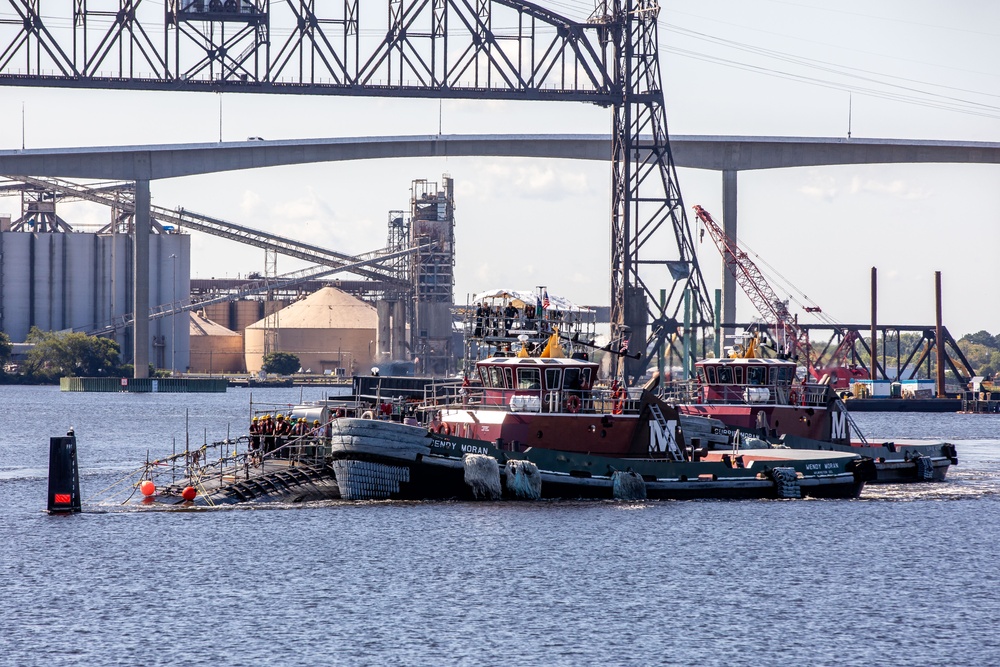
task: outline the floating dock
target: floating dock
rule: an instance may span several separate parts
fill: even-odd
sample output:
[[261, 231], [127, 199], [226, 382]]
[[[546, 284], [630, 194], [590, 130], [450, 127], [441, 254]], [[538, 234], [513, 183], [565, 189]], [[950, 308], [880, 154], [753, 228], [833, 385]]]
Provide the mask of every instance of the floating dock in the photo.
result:
[[850, 412], [896, 412], [955, 413], [963, 410], [963, 400], [958, 398], [850, 398], [845, 403]]
[[964, 413], [1000, 413], [1000, 392], [967, 392], [963, 398], [961, 410]]
[[106, 377], [98, 378], [64, 377], [60, 379], [60, 389], [64, 392], [98, 392], [113, 393], [118, 392], [141, 393], [226, 393], [229, 382], [224, 378], [118, 378]]

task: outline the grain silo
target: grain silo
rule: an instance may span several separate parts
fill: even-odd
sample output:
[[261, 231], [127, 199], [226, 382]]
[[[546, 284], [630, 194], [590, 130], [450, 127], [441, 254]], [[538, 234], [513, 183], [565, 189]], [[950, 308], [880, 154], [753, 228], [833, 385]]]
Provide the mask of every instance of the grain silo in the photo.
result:
[[299, 357], [302, 369], [307, 372], [351, 375], [355, 373], [367, 373], [373, 364], [378, 317], [374, 307], [336, 288], [325, 287], [247, 327], [244, 336], [246, 367], [248, 372], [255, 373], [260, 370], [266, 347], [270, 350], [292, 353]]
[[190, 312], [190, 373], [241, 373], [244, 369], [243, 339], [241, 335], [209, 319], [205, 318], [203, 312]]
[[[101, 233], [66, 231], [31, 231], [31, 225], [15, 226], [0, 232], [0, 328], [15, 342], [22, 342], [33, 325], [44, 331], [71, 330], [94, 333], [120, 323], [125, 315], [131, 313], [133, 304], [133, 252], [131, 235], [123, 233]], [[190, 280], [190, 239], [189, 235], [166, 231], [149, 236], [149, 303], [154, 308], [188, 300]], [[156, 367], [185, 371], [189, 360], [188, 315], [182, 314], [150, 321], [149, 359]], [[112, 334], [120, 345], [126, 362], [132, 354], [131, 329], [120, 328]]]

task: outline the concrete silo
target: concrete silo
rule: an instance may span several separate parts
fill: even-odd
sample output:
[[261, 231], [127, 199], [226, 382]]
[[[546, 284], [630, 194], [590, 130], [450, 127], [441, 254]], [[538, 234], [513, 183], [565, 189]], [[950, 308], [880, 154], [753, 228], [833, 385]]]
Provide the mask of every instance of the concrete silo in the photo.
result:
[[284, 308], [247, 327], [244, 334], [246, 367], [248, 372], [255, 373], [261, 369], [266, 337], [273, 335], [273, 351], [292, 353], [299, 357], [302, 369], [314, 373], [351, 374], [369, 372], [376, 352], [375, 341], [378, 319], [375, 307], [333, 287], [324, 287], [311, 295]]
[[[49, 332], [69, 330], [95, 332], [121, 321], [132, 310], [132, 244], [129, 235], [121, 233], [2, 231], [0, 235], [0, 328], [15, 342], [24, 341], [32, 325]], [[150, 235], [149, 290], [150, 304], [157, 306], [188, 299], [190, 280], [190, 236], [168, 232]], [[152, 321], [150, 326], [149, 359], [160, 368], [186, 370], [189, 364], [189, 326], [187, 313]], [[113, 334], [121, 346], [125, 361], [130, 361], [132, 350], [131, 331], [119, 329]]]

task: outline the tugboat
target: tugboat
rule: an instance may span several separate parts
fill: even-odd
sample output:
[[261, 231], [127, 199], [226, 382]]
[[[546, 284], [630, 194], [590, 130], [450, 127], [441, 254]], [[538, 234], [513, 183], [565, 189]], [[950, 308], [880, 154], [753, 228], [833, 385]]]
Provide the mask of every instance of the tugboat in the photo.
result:
[[874, 460], [877, 475], [873, 482], [906, 482], [943, 481], [950, 466], [958, 462], [956, 448], [952, 443], [905, 440], [876, 443], [870, 442], [861, 434], [840, 397], [830, 385], [797, 378], [795, 361], [786, 357], [764, 358], [759, 357], [759, 338], [753, 337], [743, 346], [737, 346], [730, 357], [697, 361], [695, 365], [696, 378], [693, 383], [672, 383], [664, 386], [661, 395], [676, 406], [681, 415], [680, 422], [685, 429], [698, 435], [711, 446], [727, 448], [737, 433], [794, 449], [851, 452]]
[[[405, 409], [373, 410], [372, 415], [406, 415], [399, 419], [340, 418], [331, 422], [331, 457], [341, 495], [344, 499], [547, 498], [603, 498], [636, 499], [857, 497], [874, 472], [873, 462], [857, 453], [784, 448], [744, 449], [738, 437], [728, 451], [707, 449], [697, 438], [686, 438], [677, 409], [646, 390], [633, 398], [619, 381], [603, 387], [597, 384], [599, 365], [588, 358], [587, 344], [578, 345], [583, 319], [567, 318], [564, 312], [550, 320], [542, 310], [547, 294], [541, 294], [533, 329], [515, 327], [500, 315], [470, 324], [469, 347], [481, 356], [462, 381], [429, 382], [420, 401], [410, 401]], [[477, 313], [513, 312], [505, 307], [478, 307]], [[568, 321], [570, 332], [559, 334]]]

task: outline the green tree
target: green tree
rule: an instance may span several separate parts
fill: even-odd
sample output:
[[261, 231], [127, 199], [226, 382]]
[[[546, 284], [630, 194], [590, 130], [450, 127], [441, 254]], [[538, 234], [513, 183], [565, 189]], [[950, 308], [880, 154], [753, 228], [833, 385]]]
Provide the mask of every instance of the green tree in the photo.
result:
[[0, 375], [4, 375], [4, 367], [10, 360], [13, 348], [9, 336], [4, 332], [0, 332]]
[[27, 342], [35, 344], [33, 348], [28, 354], [23, 368], [26, 375], [37, 379], [52, 380], [65, 376], [96, 377], [120, 374], [120, 349], [118, 344], [111, 339], [88, 336], [81, 333], [69, 333], [43, 332], [33, 326], [27, 337]]
[[962, 337], [959, 342], [967, 341], [970, 343], [981, 345], [993, 349], [1000, 349], [1000, 335], [994, 336], [984, 330], [982, 330], [973, 334], [967, 334]]
[[285, 375], [295, 373], [300, 367], [300, 360], [296, 355], [285, 352], [273, 352], [264, 357], [262, 368], [265, 372]]

